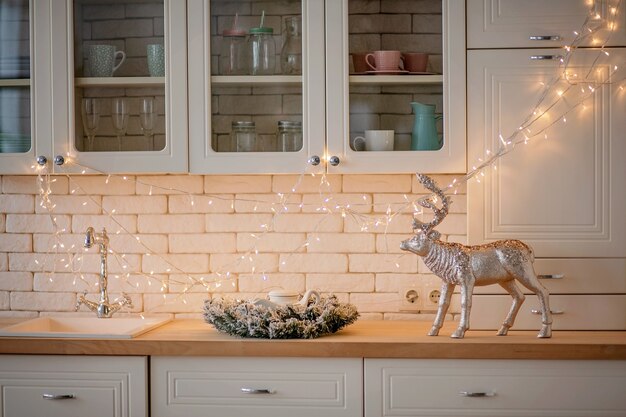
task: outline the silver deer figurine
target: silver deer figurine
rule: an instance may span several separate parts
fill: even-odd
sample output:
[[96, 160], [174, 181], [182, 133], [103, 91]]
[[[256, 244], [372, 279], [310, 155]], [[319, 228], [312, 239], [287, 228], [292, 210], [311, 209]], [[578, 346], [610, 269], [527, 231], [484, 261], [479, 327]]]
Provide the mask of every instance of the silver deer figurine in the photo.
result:
[[[427, 267], [443, 281], [437, 314], [429, 335], [436, 336], [443, 324], [455, 285], [461, 285], [461, 316], [459, 326], [450, 337], [462, 339], [470, 326], [469, 319], [474, 286], [481, 286], [497, 283], [509, 293], [513, 299], [511, 308], [497, 335], [506, 335], [512, 326], [525, 297], [516, 284], [516, 280], [538, 296], [541, 309], [542, 325], [538, 338], [550, 338], [552, 319], [549, 307], [549, 293], [540, 283], [533, 269], [534, 254], [529, 246], [518, 240], [502, 240], [482, 245], [471, 246], [441, 241], [439, 232], [433, 230], [448, 214], [450, 200], [431, 178], [418, 173], [418, 179], [423, 186], [434, 193], [436, 197], [419, 200], [421, 206], [434, 212], [434, 219], [426, 224], [414, 218], [413, 225], [415, 236], [402, 242], [401, 249], [412, 252], [422, 257]], [[441, 200], [441, 209], [436, 204], [437, 198]]]

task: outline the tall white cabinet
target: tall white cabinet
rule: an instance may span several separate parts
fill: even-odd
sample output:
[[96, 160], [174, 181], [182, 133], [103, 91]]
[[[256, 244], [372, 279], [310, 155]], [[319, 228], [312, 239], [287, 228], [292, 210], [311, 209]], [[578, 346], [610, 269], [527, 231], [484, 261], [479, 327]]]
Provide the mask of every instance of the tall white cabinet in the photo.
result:
[[[597, 89], [591, 97], [562, 117], [536, 139], [518, 145], [513, 151], [499, 159], [486, 175], [468, 183], [468, 236], [472, 244], [507, 238], [522, 239], [532, 246], [538, 259], [534, 266], [553, 295], [554, 329], [626, 329], [626, 217], [626, 190], [619, 179], [626, 178], [626, 143], [622, 140], [626, 127], [626, 98], [619, 84], [607, 84]], [[488, 150], [498, 149], [501, 139], [516, 131], [539, 100], [544, 88], [556, 74], [563, 48], [555, 49], [556, 44], [564, 45], [569, 33], [580, 28], [585, 18], [584, 10], [563, 1], [535, 2], [522, 10], [516, 2], [498, 2], [499, 14], [494, 13], [496, 2], [469, 0], [468, 5], [468, 49], [467, 53], [468, 115], [468, 165], [483, 158]], [[501, 317], [492, 310], [507, 312], [510, 304], [508, 296], [476, 296], [472, 319], [472, 328], [496, 328]], [[571, 56], [569, 67], [574, 71], [590, 67], [600, 52], [596, 49], [577, 49]], [[613, 47], [608, 49], [612, 62], [598, 66], [597, 70], [607, 74], [626, 59], [626, 50], [614, 45], [626, 31], [621, 30], [613, 39]], [[521, 327], [534, 328], [540, 319], [530, 319], [533, 300], [529, 298], [520, 315]], [[542, 15], [533, 25], [524, 24], [531, 16]], [[488, 287], [478, 292], [499, 293], [497, 289]], [[611, 2], [596, 2], [606, 11]], [[552, 34], [560, 39], [538, 39]], [[565, 14], [554, 13], [555, 9], [566, 10]]]

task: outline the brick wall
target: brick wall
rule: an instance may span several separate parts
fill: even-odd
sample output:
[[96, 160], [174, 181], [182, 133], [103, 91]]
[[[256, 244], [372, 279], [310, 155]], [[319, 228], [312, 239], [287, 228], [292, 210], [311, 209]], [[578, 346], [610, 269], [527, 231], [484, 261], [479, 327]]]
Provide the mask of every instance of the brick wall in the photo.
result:
[[[399, 250], [399, 242], [411, 235], [411, 213], [401, 213], [387, 226], [371, 224], [365, 232], [362, 227], [365, 222], [384, 218], [388, 209], [394, 210], [425, 192], [410, 174], [402, 175], [330, 175], [327, 191], [320, 196], [320, 177], [305, 177], [293, 195], [291, 191], [299, 176], [142, 176], [122, 178], [102, 176], [53, 177], [51, 200], [55, 204], [54, 217], [60, 229], [66, 229], [56, 241], [50, 217], [41, 205], [36, 176], [1, 176], [0, 216], [0, 317], [12, 316], [25, 317], [73, 312], [76, 297], [86, 290], [94, 294], [100, 259], [95, 248], [85, 251], [82, 247], [87, 226], [106, 227], [111, 237], [110, 248], [120, 255], [110, 255], [110, 290], [115, 297], [121, 290], [130, 293], [135, 305], [134, 311], [175, 313], [178, 317], [199, 316], [208, 291], [198, 284], [181, 297], [189, 275], [197, 279], [203, 276], [216, 296], [257, 297], [277, 287], [302, 292], [310, 288], [338, 295], [341, 300], [354, 303], [365, 318], [405, 319], [410, 318], [431, 319], [432, 306], [418, 315], [399, 312], [399, 290], [413, 286], [423, 292], [440, 284], [417, 257]], [[451, 212], [438, 229], [452, 240], [464, 242], [466, 231], [466, 201], [463, 193], [453, 197]], [[350, 204], [355, 215], [324, 214], [318, 210], [327, 197], [333, 198], [328, 204]], [[277, 193], [288, 194], [288, 213], [272, 213], [272, 203], [278, 200]], [[81, 255], [72, 273], [65, 251]], [[256, 245], [259, 254], [252, 254], [255, 263], [239, 259]], [[161, 190], [149, 184], [185, 191], [189, 194]], [[273, 231], [264, 234], [262, 224], [273, 224]], [[447, 184], [451, 176], [435, 176], [440, 183]], [[54, 255], [54, 244], [65, 246], [59, 255]], [[155, 254], [150, 256], [137, 238]], [[170, 284], [162, 290], [160, 281]], [[114, 220], [105, 213], [114, 211]], [[152, 273], [157, 280], [146, 277]]]

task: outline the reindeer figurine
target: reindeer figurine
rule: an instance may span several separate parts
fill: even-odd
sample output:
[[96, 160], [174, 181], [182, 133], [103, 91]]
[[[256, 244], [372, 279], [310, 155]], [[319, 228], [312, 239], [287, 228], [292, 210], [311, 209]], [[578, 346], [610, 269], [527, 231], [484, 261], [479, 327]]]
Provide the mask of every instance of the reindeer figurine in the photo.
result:
[[506, 335], [512, 326], [525, 297], [516, 284], [516, 280], [538, 296], [541, 308], [542, 326], [538, 338], [551, 338], [551, 327], [552, 319], [548, 301], [549, 293], [539, 282], [533, 268], [534, 254], [529, 246], [518, 240], [502, 240], [482, 245], [472, 246], [440, 241], [440, 232], [433, 230], [448, 214], [450, 200], [430, 177], [418, 173], [418, 179], [423, 186], [434, 193], [441, 201], [441, 208], [436, 207], [434, 199], [426, 199], [419, 202], [421, 206], [434, 211], [434, 219], [428, 223], [424, 223], [414, 218], [413, 225], [415, 236], [402, 242], [401, 249], [412, 252], [422, 257], [426, 265], [432, 272], [443, 280], [437, 314], [429, 335], [434, 336], [438, 335], [449, 306], [454, 287], [459, 284], [461, 288], [461, 316], [459, 326], [451, 337], [462, 338], [468, 329], [473, 287], [498, 283], [514, 298], [511, 308], [497, 335]]

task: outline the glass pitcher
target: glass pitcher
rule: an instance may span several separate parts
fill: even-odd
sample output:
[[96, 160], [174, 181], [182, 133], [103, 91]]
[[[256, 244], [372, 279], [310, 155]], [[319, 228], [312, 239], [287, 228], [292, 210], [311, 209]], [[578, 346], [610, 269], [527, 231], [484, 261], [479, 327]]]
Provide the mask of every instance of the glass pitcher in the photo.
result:
[[298, 75], [302, 73], [302, 45], [301, 22], [301, 17], [299, 16], [285, 17], [285, 38], [281, 53], [281, 70], [283, 75]]

